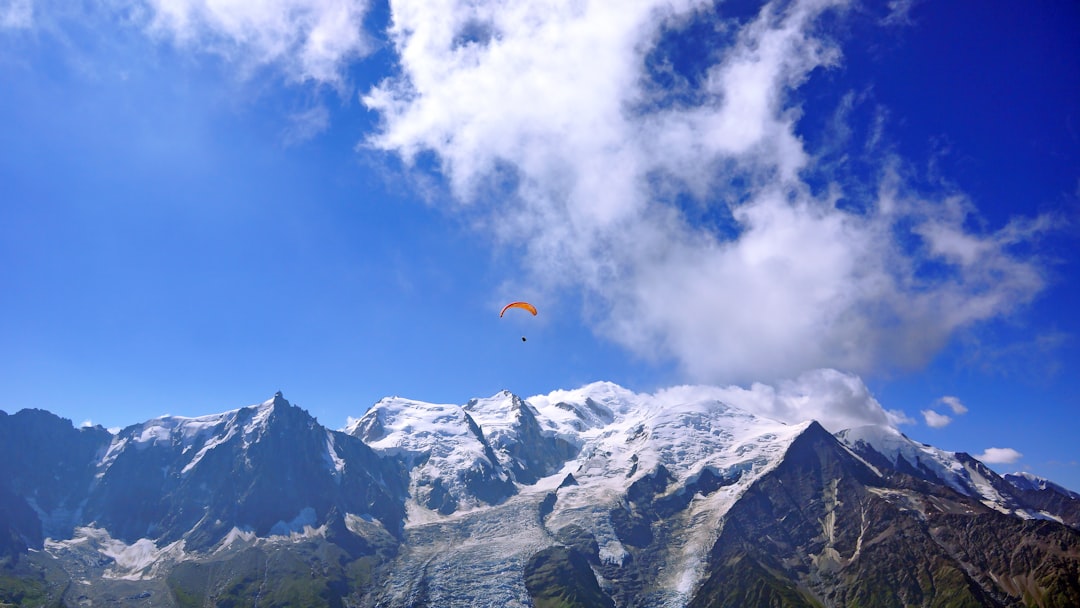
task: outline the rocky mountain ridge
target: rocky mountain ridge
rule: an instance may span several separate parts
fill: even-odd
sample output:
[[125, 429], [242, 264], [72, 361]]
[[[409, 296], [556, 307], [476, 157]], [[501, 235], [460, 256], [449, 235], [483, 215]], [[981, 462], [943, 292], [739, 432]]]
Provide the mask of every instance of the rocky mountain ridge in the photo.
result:
[[1000, 476], [969, 455], [938, 450], [883, 427], [863, 427], [832, 434], [813, 421], [792, 425], [750, 414], [720, 402], [637, 394], [607, 382], [524, 400], [508, 392], [458, 405], [385, 398], [342, 431], [330, 431], [278, 394], [262, 404], [198, 418], [162, 417], [111, 434], [99, 427], [79, 429], [47, 412], [25, 410], [0, 420], [0, 603], [116, 603], [120, 605], [615, 606], [1080, 605], [1080, 495], [1032, 476]]

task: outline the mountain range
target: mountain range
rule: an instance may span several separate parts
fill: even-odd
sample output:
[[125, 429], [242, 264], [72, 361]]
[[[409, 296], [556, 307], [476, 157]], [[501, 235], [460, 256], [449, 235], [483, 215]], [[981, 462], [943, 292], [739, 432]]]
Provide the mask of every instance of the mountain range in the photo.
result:
[[791, 425], [678, 391], [642, 395], [606, 382], [524, 399], [506, 391], [461, 405], [428, 403], [395, 397], [381, 400], [341, 431], [328, 429], [279, 394], [262, 403], [206, 417], [159, 417], [112, 433], [100, 427], [75, 428], [70, 421], [38, 409], [0, 414], [0, 606], [282, 606], [431, 607], [978, 606], [1080, 606], [1080, 494], [1029, 474], [999, 475], [973, 457], [916, 442], [891, 427], [866, 426], [831, 433], [813, 420]]

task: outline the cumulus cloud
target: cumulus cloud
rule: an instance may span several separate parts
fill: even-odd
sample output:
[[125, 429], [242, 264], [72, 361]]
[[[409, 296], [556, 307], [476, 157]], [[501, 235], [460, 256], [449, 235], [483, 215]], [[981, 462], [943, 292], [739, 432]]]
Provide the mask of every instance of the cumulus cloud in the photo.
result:
[[[932, 428], [942, 428], [950, 424], [954, 420], [951, 416], [937, 412], [933, 408], [920, 411], [924, 418], [925, 423]], [[947, 395], [940, 398], [935, 402], [935, 406], [943, 406], [949, 408], [954, 415], [963, 415], [968, 411], [967, 407], [956, 397]]]
[[933, 428], [942, 428], [951, 423], [952, 419], [950, 416], [938, 413], [930, 409], [926, 410], [922, 410], [921, 412], [927, 425]]
[[960, 400], [960, 399], [954, 396], [944, 396], [939, 399], [940, 403], [950, 408], [954, 414], [959, 415], [967, 413], [968, 409]]
[[256, 2], [237, 2], [233, 0], [141, 0], [134, 5], [144, 5], [150, 14], [149, 28], [152, 33], [171, 39], [181, 45], [219, 54], [247, 68], [269, 65], [280, 67], [292, 80], [340, 86], [344, 83], [344, 68], [348, 62], [369, 53], [373, 47], [363, 28], [363, 20], [369, 8], [368, 0], [264, 0]]
[[794, 424], [808, 420], [816, 420], [831, 432], [866, 425], [882, 425], [894, 427], [913, 422], [900, 411], [885, 410], [858, 376], [831, 369], [818, 369], [801, 374], [796, 378], [782, 381], [775, 384], [755, 383], [748, 388], [737, 386], [678, 386], [658, 391], [657, 396], [661, 401], [673, 403], [689, 402], [707, 399], [720, 401], [755, 414]]
[[460, 205], [500, 242], [522, 250], [531, 284], [583, 290], [597, 331], [644, 357], [675, 360], [693, 381], [723, 383], [790, 378], [808, 369], [839, 368], [858, 372], [923, 365], [958, 329], [1014, 311], [1043, 288], [1041, 267], [1015, 251], [1048, 227], [1046, 218], [1018, 219], [997, 230], [974, 230], [979, 216], [969, 199], [953, 192], [930, 196], [907, 185], [896, 163], [881, 167], [877, 191], [854, 205], [836, 205], [845, 185], [837, 180], [817, 196], [802, 177], [813, 158], [797, 134], [798, 88], [815, 71], [839, 64], [843, 58], [817, 25], [823, 12], [844, 10], [844, 1], [808, 0], [768, 5], [746, 22], [711, 22], [716, 37], [696, 51], [712, 61], [698, 72], [671, 77], [675, 60], [667, 50], [689, 24], [719, 19], [706, 0], [599, 2], [459, 0], [395, 0], [390, 34], [402, 69], [362, 98], [383, 120], [368, 145], [400, 154], [408, 163], [430, 152]]
[[1011, 448], [1002, 448], [992, 447], [986, 449], [983, 453], [975, 456], [975, 458], [985, 463], [992, 464], [1010, 464], [1015, 462], [1021, 458], [1022, 454], [1016, 450]]

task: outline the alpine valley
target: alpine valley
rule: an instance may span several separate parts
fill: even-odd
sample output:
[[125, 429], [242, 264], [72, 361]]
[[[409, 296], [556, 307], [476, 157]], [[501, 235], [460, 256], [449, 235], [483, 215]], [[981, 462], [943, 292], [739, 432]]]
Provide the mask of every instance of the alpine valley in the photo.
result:
[[81, 428], [44, 410], [0, 413], [0, 606], [142, 606], [569, 607], [1080, 606], [1080, 495], [1033, 475], [998, 475], [971, 456], [918, 443], [888, 427], [859, 427], [831, 433], [813, 420], [791, 425], [751, 414], [717, 401], [674, 397], [679, 393], [638, 394], [609, 383], [599, 383], [524, 399], [507, 392], [457, 405], [384, 398], [342, 431], [328, 429], [278, 394], [264, 403], [198, 418], [164, 416], [111, 433], [100, 427]]

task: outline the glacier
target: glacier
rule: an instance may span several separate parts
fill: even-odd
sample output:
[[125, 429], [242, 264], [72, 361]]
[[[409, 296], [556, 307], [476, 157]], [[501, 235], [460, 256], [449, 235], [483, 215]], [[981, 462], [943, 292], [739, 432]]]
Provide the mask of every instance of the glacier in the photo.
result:
[[[180, 567], [184, 577], [199, 581], [199, 570], [182, 564], [210, 564], [206, 572], [229, 572], [300, 547], [313, 571], [330, 572], [346, 563], [361, 563], [376, 583], [350, 593], [352, 606], [533, 606], [535, 598], [529, 582], [535, 558], [556, 547], [579, 554], [586, 575], [615, 605], [682, 608], [699, 601], [703, 589], [714, 589], [725, 559], [750, 559], [731, 543], [749, 531], [779, 529], [789, 517], [802, 536], [799, 543], [754, 536], [800, 556], [773, 567], [807, 568], [803, 585], [818, 585], [858, 563], [893, 533], [872, 531], [911, 514], [924, 523], [940, 514], [974, 516], [987, 512], [1012, 520], [1051, 522], [1076, 527], [1080, 521], [1080, 497], [1033, 475], [998, 476], [975, 458], [916, 442], [890, 426], [867, 425], [831, 433], [814, 421], [791, 422], [758, 415], [731, 405], [708, 391], [668, 389], [640, 394], [607, 381], [523, 398], [507, 391], [455, 405], [388, 396], [340, 430], [329, 430], [278, 394], [262, 403], [203, 417], [162, 416], [106, 436], [64, 496], [46, 501], [32, 492], [24, 500], [49, 536], [37, 545], [31, 533], [22, 532], [29, 546], [61, 563], [82, 591], [98, 599], [140, 597], [139, 584], [161, 597], [170, 593], [167, 578]], [[751, 505], [768, 505], [762, 522], [747, 513]], [[109, 597], [107, 584], [126, 585]], [[787, 511], [770, 522], [774, 509]]]

